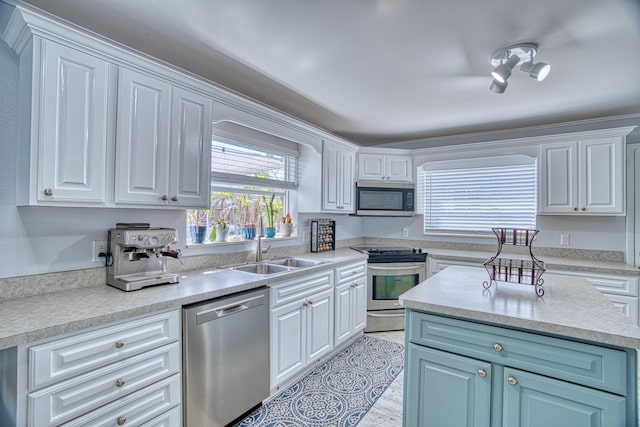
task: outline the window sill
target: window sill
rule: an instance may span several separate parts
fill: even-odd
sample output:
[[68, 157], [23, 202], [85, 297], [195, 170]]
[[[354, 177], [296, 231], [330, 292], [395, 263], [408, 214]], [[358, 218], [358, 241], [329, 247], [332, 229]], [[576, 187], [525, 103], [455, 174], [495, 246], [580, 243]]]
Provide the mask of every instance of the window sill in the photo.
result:
[[[187, 248], [201, 248], [220, 247], [237, 245], [250, 243], [258, 241], [257, 239], [247, 240], [240, 238], [232, 238], [231, 240], [220, 242], [191, 243], [186, 245]], [[263, 237], [262, 242], [284, 241], [297, 240], [298, 236], [297, 235], [293, 235], [289, 237], [277, 237], [269, 238]]]

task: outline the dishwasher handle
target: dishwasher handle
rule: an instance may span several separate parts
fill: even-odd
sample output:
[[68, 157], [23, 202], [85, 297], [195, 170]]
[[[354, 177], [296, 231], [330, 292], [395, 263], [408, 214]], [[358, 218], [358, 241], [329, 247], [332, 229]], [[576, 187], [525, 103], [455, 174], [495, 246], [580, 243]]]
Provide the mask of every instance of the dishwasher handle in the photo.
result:
[[212, 321], [237, 313], [253, 308], [261, 306], [265, 303], [265, 295], [260, 295], [255, 297], [249, 298], [239, 301], [221, 305], [198, 312], [195, 316], [196, 324], [197, 325]]

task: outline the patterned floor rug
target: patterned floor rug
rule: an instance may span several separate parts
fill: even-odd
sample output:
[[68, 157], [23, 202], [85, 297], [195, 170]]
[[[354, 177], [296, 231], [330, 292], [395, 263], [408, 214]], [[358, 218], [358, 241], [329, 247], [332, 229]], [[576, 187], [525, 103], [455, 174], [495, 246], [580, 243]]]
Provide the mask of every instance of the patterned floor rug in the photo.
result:
[[285, 390], [237, 424], [236, 427], [347, 427], [356, 425], [402, 370], [403, 366], [403, 345], [367, 336], [363, 336], [331, 359], [318, 367], [305, 377]]

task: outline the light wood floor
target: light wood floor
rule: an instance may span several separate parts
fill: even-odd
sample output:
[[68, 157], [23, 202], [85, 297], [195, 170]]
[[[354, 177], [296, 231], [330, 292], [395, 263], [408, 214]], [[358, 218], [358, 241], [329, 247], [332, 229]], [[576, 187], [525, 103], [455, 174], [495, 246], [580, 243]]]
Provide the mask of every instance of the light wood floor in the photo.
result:
[[[362, 420], [358, 423], [358, 427], [398, 427], [402, 426], [403, 392], [403, 386], [404, 370], [399, 375], [372, 407]], [[404, 331], [392, 331], [388, 332], [379, 332], [366, 334], [374, 337], [404, 344]]]

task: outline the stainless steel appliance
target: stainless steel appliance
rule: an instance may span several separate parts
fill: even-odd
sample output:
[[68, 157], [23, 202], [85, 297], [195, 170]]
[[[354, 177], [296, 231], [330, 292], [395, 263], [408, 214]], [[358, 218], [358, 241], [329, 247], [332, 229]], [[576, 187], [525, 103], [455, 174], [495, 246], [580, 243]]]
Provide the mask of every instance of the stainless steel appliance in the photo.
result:
[[261, 289], [183, 307], [183, 344], [184, 418], [186, 427], [223, 427], [257, 407], [270, 395], [269, 324], [268, 288]]
[[400, 295], [426, 279], [426, 261], [427, 253], [420, 249], [401, 247], [375, 248], [370, 247], [352, 247], [355, 249], [368, 254], [367, 277], [367, 324], [364, 332], [372, 332], [404, 329], [404, 323], [405, 313], [398, 301]]
[[415, 185], [412, 183], [398, 183], [380, 182], [358, 181], [356, 184], [356, 215], [363, 216], [414, 216], [415, 212]]
[[145, 223], [118, 223], [115, 228], [108, 230], [107, 252], [106, 256], [107, 274], [107, 284], [125, 291], [131, 291], [155, 285], [179, 282], [179, 275], [166, 271], [166, 257], [180, 258], [180, 250], [172, 251], [168, 245], [178, 242], [177, 230], [173, 228], [153, 228]]

